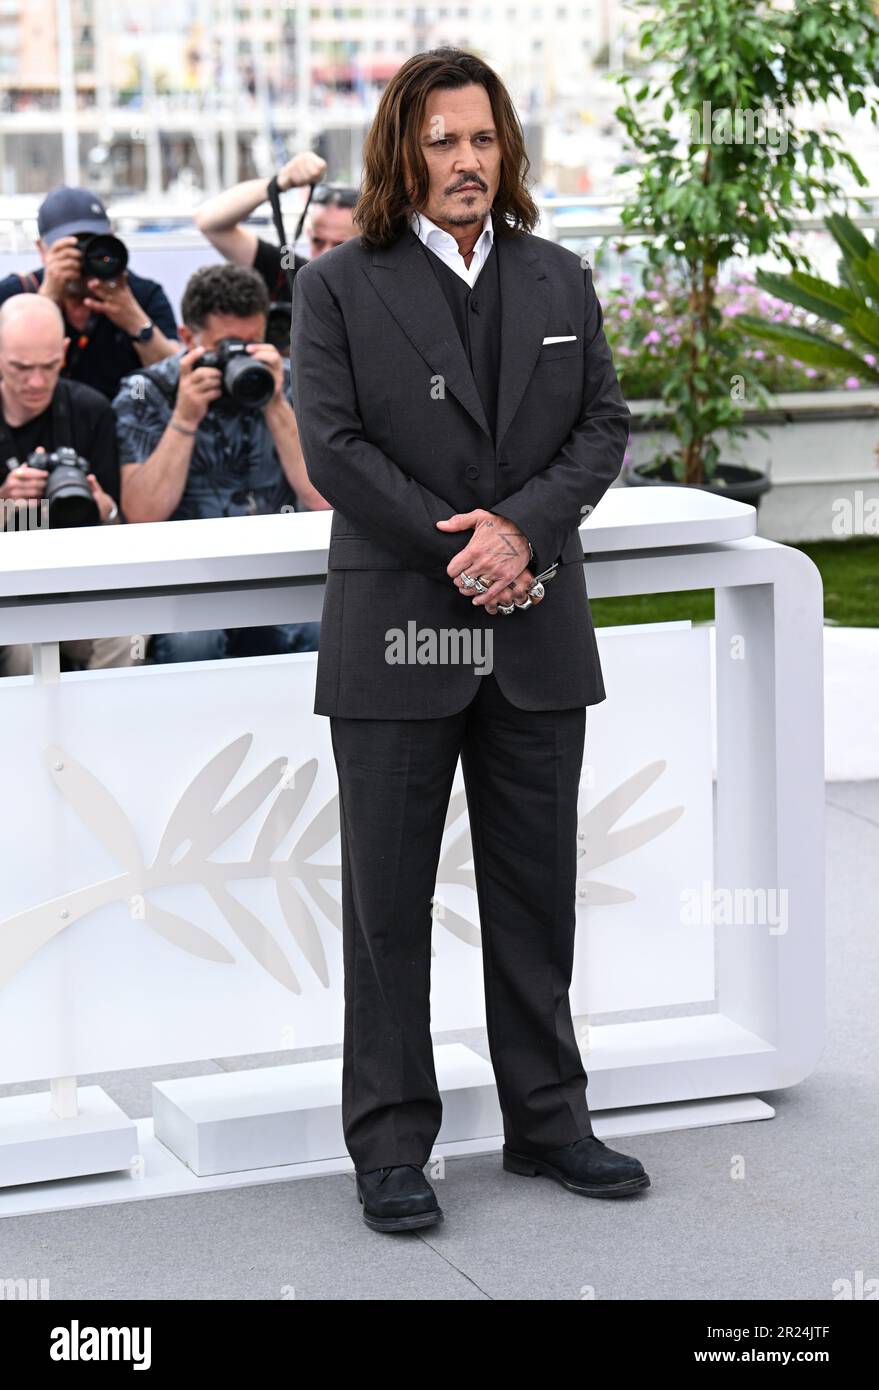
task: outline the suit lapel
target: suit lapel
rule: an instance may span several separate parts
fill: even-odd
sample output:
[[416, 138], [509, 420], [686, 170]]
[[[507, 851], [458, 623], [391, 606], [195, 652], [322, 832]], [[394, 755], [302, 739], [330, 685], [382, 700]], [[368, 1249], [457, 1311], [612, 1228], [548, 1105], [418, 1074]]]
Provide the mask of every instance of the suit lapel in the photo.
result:
[[393, 316], [434, 373], [442, 377], [445, 389], [451, 392], [490, 439], [491, 433], [468, 359], [444, 295], [422, 254], [433, 254], [423, 248], [415, 232], [410, 229], [390, 247], [375, 253], [365, 272]]
[[[410, 228], [391, 247], [375, 252], [364, 270], [386, 306], [427, 364], [488, 436], [492, 437], [472, 371], [445, 298], [422, 255], [429, 254]], [[494, 251], [498, 256], [501, 309], [501, 345], [495, 445], [499, 448], [510, 426], [538, 360], [550, 308], [550, 285], [529, 237], [517, 235], [494, 237]]]
[[501, 346], [495, 442], [498, 450], [512, 422], [539, 357], [550, 309], [550, 291], [549, 282], [530, 238], [523, 235], [495, 237], [494, 247], [499, 256], [498, 265], [501, 308]]

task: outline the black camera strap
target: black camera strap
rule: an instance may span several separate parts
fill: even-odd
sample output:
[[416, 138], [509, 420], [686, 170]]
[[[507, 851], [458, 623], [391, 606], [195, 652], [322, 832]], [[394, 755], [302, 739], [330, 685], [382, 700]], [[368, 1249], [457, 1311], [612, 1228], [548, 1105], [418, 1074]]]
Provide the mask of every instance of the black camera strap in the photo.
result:
[[51, 405], [53, 433], [53, 448], [66, 447], [74, 448], [70, 403], [67, 392], [60, 383], [53, 396]]
[[[280, 196], [276, 174], [268, 181], [267, 192], [272, 211], [274, 226], [282, 252], [282, 266], [283, 264], [283, 253], [289, 249], [290, 255], [295, 258], [295, 247], [301, 235], [305, 219], [316, 185], [310, 184], [307, 198], [298, 222], [292, 244], [287, 245], [280, 203]], [[284, 265], [292, 297], [296, 269], [294, 265]]]

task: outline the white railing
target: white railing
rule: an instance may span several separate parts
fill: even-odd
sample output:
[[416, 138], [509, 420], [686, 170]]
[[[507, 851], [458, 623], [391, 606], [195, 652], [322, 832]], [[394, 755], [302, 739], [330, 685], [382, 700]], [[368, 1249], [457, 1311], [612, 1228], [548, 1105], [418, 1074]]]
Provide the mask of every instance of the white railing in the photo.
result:
[[[50, 1093], [0, 1100], [0, 1187], [127, 1168], [154, 1142], [95, 1087], [77, 1088], [81, 1074], [338, 1043], [343, 1012], [336, 790], [327, 720], [313, 715], [315, 653], [60, 674], [57, 643], [67, 639], [291, 622], [320, 616], [332, 515], [317, 513], [6, 534], [0, 547], [0, 643], [34, 642], [36, 676], [0, 679], [4, 864], [0, 880], [0, 1085], [54, 1078]], [[768, 1116], [772, 1110], [745, 1094], [793, 1085], [811, 1072], [822, 1049], [824, 972], [822, 602], [820, 574], [803, 553], [755, 536], [755, 509], [694, 488], [611, 489], [581, 531], [590, 598], [710, 588], [715, 592], [715, 663], [711, 681], [709, 630], [674, 623], [598, 631], [608, 700], [589, 708], [580, 837], [590, 847], [578, 885], [578, 944], [571, 998], [589, 1076], [590, 1109], [609, 1112], [642, 1107], [676, 1107], [678, 1125]], [[471, 852], [455, 819], [464, 814], [463, 794], [452, 788], [448, 886], [437, 884], [460, 929], [436, 916], [432, 1025], [437, 1034], [481, 1025], [481, 978], [475, 898], [463, 867]], [[290, 1151], [247, 1142], [251, 1168], [303, 1161], [339, 1166], [340, 1130], [324, 1120], [339, 1098], [335, 1061], [285, 1068], [283, 1105], [298, 1112]], [[486, 1065], [472, 1058], [472, 1080], [453, 1082], [458, 1100], [439, 1142], [501, 1143], [480, 1099], [466, 1103], [467, 1085], [486, 1094]], [[240, 1089], [265, 1082], [259, 1069], [236, 1078], [234, 1102], [205, 1077], [197, 1124], [218, 1120], [212, 1152], [257, 1101]], [[777, 897], [770, 919], [712, 914], [712, 892]], [[708, 919], [695, 921], [683, 911], [684, 894], [708, 893]], [[163, 1172], [176, 1141], [165, 1111]], [[192, 1191], [194, 1160], [171, 1190]], [[716, 745], [716, 813], [712, 818], [712, 728]], [[215, 1171], [240, 1182], [225, 1151]], [[147, 1182], [125, 1196], [156, 1195]]]

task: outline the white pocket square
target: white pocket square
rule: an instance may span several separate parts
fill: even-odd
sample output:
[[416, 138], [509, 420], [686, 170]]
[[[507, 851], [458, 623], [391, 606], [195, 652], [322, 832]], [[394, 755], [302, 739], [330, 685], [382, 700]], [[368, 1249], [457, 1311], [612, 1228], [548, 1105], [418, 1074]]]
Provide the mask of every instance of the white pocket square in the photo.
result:
[[545, 337], [542, 342], [542, 345], [547, 345], [577, 340], [576, 335], [570, 335], [566, 336], [555, 336]]

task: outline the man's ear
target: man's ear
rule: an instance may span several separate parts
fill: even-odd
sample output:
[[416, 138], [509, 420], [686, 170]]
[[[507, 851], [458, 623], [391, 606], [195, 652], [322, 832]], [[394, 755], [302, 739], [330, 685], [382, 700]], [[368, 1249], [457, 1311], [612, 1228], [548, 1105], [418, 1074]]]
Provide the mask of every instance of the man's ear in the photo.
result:
[[186, 324], [179, 324], [177, 331], [178, 340], [188, 349], [192, 349], [194, 342], [194, 335], [191, 329]]
[[35, 245], [44, 265], [46, 262], [47, 248], [44, 242], [41, 238], [36, 238]]
[[63, 356], [62, 363], [62, 368], [66, 363], [68, 350], [70, 342], [70, 336], [63, 338], [62, 347]]

